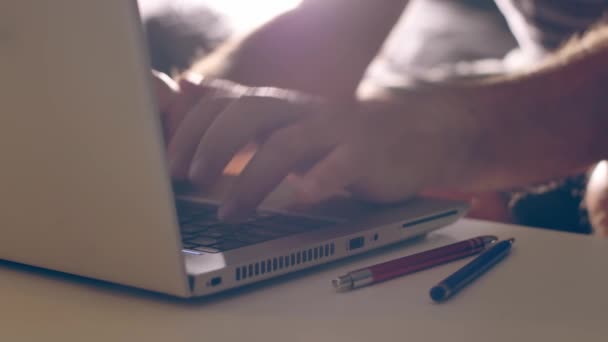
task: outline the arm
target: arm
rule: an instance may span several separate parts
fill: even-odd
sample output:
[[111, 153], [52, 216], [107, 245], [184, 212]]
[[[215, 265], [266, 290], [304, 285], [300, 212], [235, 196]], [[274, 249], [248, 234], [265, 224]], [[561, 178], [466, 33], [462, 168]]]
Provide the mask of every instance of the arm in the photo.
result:
[[[225, 218], [250, 213], [288, 174], [299, 173], [290, 179], [301, 201], [315, 202], [347, 189], [353, 193], [376, 201], [396, 201], [428, 188], [468, 191], [485, 191], [503, 189], [561, 176], [606, 157], [608, 117], [608, 67], [608, 28], [600, 28], [572, 43], [535, 70], [499, 79], [400, 93], [385, 89], [361, 95], [350, 105], [311, 102], [306, 98], [280, 90], [259, 89], [228, 98], [211, 98], [186, 116], [168, 147], [173, 170], [181, 170], [190, 180], [203, 184], [212, 184], [235, 153], [248, 142], [261, 141], [260, 147], [227, 195], [221, 213]], [[226, 107], [219, 106], [227, 99], [230, 105]]]
[[242, 39], [231, 42], [195, 66], [194, 71], [207, 75], [226, 79], [254, 86], [273, 86], [294, 89], [331, 98], [351, 98], [367, 66], [377, 53], [388, 34], [399, 18], [408, 0], [371, 1], [367, 0], [304, 0], [299, 7], [276, 18]]
[[451, 141], [453, 150], [459, 147], [467, 150], [460, 155], [465, 159], [454, 165], [453, 172], [434, 180], [435, 185], [469, 191], [483, 191], [505, 189], [563, 176], [584, 168], [608, 155], [608, 95], [608, 27], [599, 27], [582, 38], [574, 40], [539, 66], [529, 71], [484, 81], [445, 86], [413, 93], [383, 90], [366, 96], [362, 103], [380, 103], [380, 111], [401, 113], [405, 121], [412, 117], [417, 104], [433, 124], [440, 125], [436, 139], [441, 140], [459, 133], [458, 142]]

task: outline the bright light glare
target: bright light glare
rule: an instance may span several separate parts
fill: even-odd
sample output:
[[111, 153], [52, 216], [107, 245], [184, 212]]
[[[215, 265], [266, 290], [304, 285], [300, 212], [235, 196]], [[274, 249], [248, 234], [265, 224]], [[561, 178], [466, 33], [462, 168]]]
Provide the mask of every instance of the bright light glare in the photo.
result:
[[213, 0], [205, 0], [204, 2], [214, 9], [228, 16], [237, 31], [242, 31], [250, 29], [270, 19], [279, 14], [294, 8], [302, 1], [300, 0]]

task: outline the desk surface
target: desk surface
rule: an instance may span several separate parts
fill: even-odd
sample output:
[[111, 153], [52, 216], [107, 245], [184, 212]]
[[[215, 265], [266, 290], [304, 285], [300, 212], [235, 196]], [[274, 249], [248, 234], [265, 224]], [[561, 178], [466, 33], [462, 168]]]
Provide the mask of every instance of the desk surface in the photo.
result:
[[[462, 219], [456, 224], [438, 231], [414, 244], [409, 243], [248, 287], [210, 298], [185, 301], [141, 291], [8, 263], [0, 262], [0, 341], [323, 341], [578, 341], [607, 341], [608, 334], [608, 242], [583, 236]], [[329, 280], [343, 272], [481, 234], [496, 234], [503, 238], [514, 236], [517, 240], [510, 257], [451, 300], [443, 304], [433, 304], [428, 297], [428, 288], [467, 262], [458, 262], [348, 293], [334, 293]]]

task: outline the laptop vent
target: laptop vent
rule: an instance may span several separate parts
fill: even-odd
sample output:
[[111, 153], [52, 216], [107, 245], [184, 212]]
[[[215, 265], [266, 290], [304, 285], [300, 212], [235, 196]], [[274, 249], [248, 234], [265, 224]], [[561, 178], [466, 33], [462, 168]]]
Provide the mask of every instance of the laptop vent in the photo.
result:
[[286, 270], [290, 268], [306, 264], [318, 260], [330, 257], [335, 254], [335, 243], [330, 243], [316, 247], [298, 251], [293, 253], [266, 259], [246, 265], [235, 268], [235, 280], [238, 281], [244, 280], [258, 276], [280, 271]]

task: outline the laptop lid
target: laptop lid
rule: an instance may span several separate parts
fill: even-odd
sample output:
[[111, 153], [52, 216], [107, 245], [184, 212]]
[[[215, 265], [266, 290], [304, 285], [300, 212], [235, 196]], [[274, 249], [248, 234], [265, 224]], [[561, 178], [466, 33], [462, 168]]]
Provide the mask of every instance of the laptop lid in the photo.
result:
[[13, 261], [181, 296], [189, 295], [174, 210], [173, 198], [164, 158], [164, 149], [155, 107], [149, 86], [150, 73], [135, 1], [115, 0], [73, 0], [31, 1], [0, 1], [0, 101], [2, 108], [0, 127], [0, 258]]

